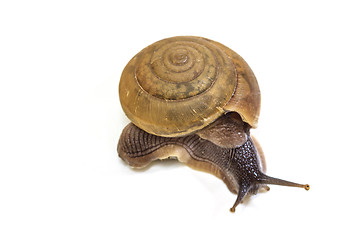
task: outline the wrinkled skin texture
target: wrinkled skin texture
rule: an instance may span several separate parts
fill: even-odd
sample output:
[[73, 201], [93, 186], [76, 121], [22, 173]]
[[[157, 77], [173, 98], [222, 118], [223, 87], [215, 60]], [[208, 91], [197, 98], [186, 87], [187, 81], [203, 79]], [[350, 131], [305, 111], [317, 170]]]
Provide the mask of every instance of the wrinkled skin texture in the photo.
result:
[[[124, 129], [119, 141], [118, 148], [118, 153], [121, 158], [127, 162], [130, 166], [139, 168], [147, 166], [151, 162], [158, 159], [175, 158], [184, 163], [196, 169], [211, 173], [223, 180], [228, 187], [230, 191], [238, 195], [237, 199], [230, 211], [235, 211], [236, 206], [240, 203], [247, 194], [256, 194], [261, 187], [269, 189], [266, 184], [278, 184], [285, 185], [294, 184], [278, 179], [272, 178], [264, 174], [262, 170], [263, 163], [252, 139], [249, 133], [249, 127], [238, 117], [229, 115], [225, 115], [216, 122], [209, 126], [209, 128], [204, 131], [219, 132], [232, 126], [236, 122], [241, 125], [237, 130], [227, 135], [215, 134], [207, 140], [200, 137], [203, 133], [193, 134], [182, 137], [161, 137], [147, 133], [131, 123]], [[228, 141], [234, 141], [238, 144], [229, 147]], [[227, 147], [216, 145], [220, 142], [224, 142]]]

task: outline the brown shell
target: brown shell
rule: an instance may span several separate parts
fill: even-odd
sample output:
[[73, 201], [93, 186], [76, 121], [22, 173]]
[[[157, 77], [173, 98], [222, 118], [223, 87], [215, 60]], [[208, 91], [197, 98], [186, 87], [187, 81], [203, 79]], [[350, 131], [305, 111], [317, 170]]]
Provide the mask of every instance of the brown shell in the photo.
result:
[[199, 37], [183, 36], [161, 40], [147, 47], [137, 54], [127, 65], [123, 71], [120, 81], [119, 88], [120, 102], [125, 113], [132, 122], [140, 128], [151, 134], [168, 137], [183, 136], [201, 129], [213, 122], [220, 116], [229, 111], [237, 112], [250, 126], [256, 127], [260, 110], [260, 91], [255, 76], [247, 64], [240, 56], [230, 49], [219, 43], [211, 40]]

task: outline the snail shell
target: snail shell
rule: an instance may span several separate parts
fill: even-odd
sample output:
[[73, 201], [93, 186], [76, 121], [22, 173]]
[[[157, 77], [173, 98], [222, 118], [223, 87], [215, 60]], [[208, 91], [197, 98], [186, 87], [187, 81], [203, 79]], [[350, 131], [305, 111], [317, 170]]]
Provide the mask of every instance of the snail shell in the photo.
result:
[[125, 113], [132, 122], [123, 130], [118, 145], [118, 155], [131, 166], [139, 168], [146, 166], [151, 162], [158, 159], [175, 158], [193, 168], [211, 173], [223, 180], [231, 192], [235, 193], [239, 196], [230, 211], [234, 212], [236, 207], [248, 193], [255, 194], [261, 187], [268, 189], [267, 184], [273, 184], [305, 188], [309, 190], [309, 185], [299, 184], [267, 176], [265, 172], [265, 160], [260, 145], [250, 136], [250, 128], [256, 128], [260, 110], [260, 92], [255, 76], [245, 61], [236, 53], [218, 42], [198, 37], [174, 37], [159, 41], [147, 47], [137, 54], [127, 65], [123, 71], [120, 81], [119, 90], [120, 102]]
[[236, 53], [218, 42], [198, 37], [173, 37], [156, 42], [139, 52], [127, 65], [123, 71], [119, 86], [120, 102], [125, 113], [134, 124], [145, 131], [152, 134], [167, 137], [184, 136], [204, 128], [213, 122], [226, 112], [237, 112], [252, 128], [257, 126], [260, 109], [260, 92], [256, 78], [246, 62]]

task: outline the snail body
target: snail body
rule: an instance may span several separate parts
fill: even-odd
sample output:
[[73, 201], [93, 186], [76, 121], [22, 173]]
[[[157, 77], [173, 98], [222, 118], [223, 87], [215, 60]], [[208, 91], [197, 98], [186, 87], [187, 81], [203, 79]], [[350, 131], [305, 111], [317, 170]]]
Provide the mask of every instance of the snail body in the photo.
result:
[[120, 137], [117, 150], [120, 157], [132, 167], [141, 168], [158, 159], [175, 158], [193, 168], [211, 173], [224, 181], [230, 191], [238, 195], [237, 199], [230, 211], [235, 211], [236, 207], [248, 193], [255, 194], [262, 187], [268, 189], [267, 184], [274, 184], [299, 187], [309, 189], [308, 185], [298, 184], [270, 177], [265, 174], [265, 160], [260, 145], [250, 136], [250, 128], [256, 128], [260, 111], [260, 91], [256, 78], [248, 65], [240, 56], [230, 49], [219, 43], [208, 39], [197, 37], [173, 37], [156, 42], [139, 52], [127, 65], [123, 71], [120, 81], [119, 90], [120, 102], [125, 113], [132, 123], [125, 127]]

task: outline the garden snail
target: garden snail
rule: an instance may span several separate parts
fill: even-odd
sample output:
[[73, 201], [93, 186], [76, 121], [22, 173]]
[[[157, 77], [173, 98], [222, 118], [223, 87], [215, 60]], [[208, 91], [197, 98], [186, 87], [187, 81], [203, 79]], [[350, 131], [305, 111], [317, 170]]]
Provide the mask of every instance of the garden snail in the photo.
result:
[[267, 184], [272, 184], [304, 188], [309, 189], [309, 184], [299, 184], [267, 176], [265, 172], [265, 159], [259, 144], [250, 134], [250, 129], [257, 126], [260, 109], [260, 91], [256, 78], [247, 63], [236, 53], [218, 42], [199, 37], [181, 36], [161, 40], [145, 48], [134, 57], [130, 61], [124, 69], [120, 79], [119, 90], [120, 102], [125, 113], [132, 122], [125, 127], [120, 137], [117, 149], [119, 156], [132, 167], [139, 168], [144, 167], [154, 160], [162, 159], [175, 158], [193, 168], [211, 173], [223, 180], [231, 192], [237, 194], [237, 198], [233, 206], [230, 210], [234, 212], [236, 207], [247, 194], [256, 194], [260, 188], [269, 189]]

